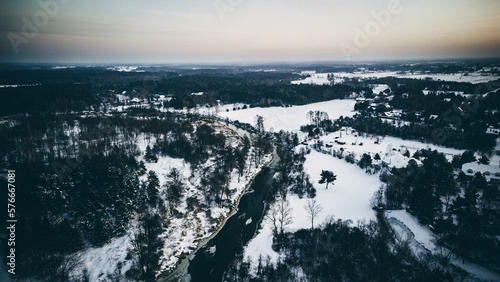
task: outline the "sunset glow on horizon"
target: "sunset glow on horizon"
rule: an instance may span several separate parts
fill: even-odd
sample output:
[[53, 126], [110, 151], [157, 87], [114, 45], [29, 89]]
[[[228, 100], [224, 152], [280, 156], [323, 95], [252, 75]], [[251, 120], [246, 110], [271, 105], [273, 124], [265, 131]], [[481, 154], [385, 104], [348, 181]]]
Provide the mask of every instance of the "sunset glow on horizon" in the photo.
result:
[[[0, 20], [1, 62], [125, 63], [192, 63], [272, 61], [342, 61], [424, 59], [470, 58], [500, 57], [500, 0], [445, 0], [441, 1], [381, 0], [372, 1], [362, 0], [347, 1], [307, 0], [276, 1], [248, 0], [136, 1], [132, 3], [114, 0], [110, 1], [44, 0], [40, 1], [18, 0], [6, 0], [0, 4]], [[31, 24], [36, 28], [36, 32], [29, 28]]]

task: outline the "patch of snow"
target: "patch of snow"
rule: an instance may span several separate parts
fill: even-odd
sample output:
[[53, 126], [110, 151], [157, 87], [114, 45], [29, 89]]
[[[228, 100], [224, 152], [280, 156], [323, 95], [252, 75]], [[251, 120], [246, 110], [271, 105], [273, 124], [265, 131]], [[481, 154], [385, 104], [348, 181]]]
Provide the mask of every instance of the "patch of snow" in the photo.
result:
[[[312, 150], [306, 157], [304, 165], [304, 171], [310, 175], [313, 185], [317, 191], [316, 201], [320, 204], [323, 210], [315, 220], [315, 226], [319, 225], [327, 219], [333, 217], [345, 220], [351, 220], [355, 223], [362, 221], [375, 220], [375, 214], [370, 205], [370, 200], [374, 193], [379, 187], [381, 183], [377, 175], [369, 175], [355, 165], [349, 164], [344, 161], [329, 155], [323, 154]], [[263, 221], [263, 227], [255, 237], [249, 243], [245, 249], [244, 257], [250, 261], [254, 268], [257, 264], [259, 254], [264, 258], [268, 256], [271, 258], [271, 262], [275, 263], [279, 257], [279, 254], [272, 250], [272, 232], [271, 225], [268, 221]], [[299, 197], [293, 194], [289, 194], [287, 198], [293, 210], [292, 214], [293, 222], [288, 228], [292, 231], [310, 228], [311, 224], [304, 207], [309, 199], [305, 198], [300, 199]], [[337, 180], [326, 189], [324, 184], [319, 184], [321, 170], [332, 170], [337, 176]]]
[[316, 74], [315, 72], [313, 73], [307, 73], [311, 76], [301, 80], [292, 81], [291, 84], [297, 84], [295, 85], [304, 84], [323, 85], [330, 85], [331, 83], [328, 79], [328, 73], [322, 73]]
[[430, 74], [426, 73], [422, 74], [411, 74], [409, 73], [403, 74], [393, 71], [376, 71], [374, 72], [357, 72], [349, 73], [345, 72], [333, 73], [335, 77], [356, 78], [378, 78], [391, 77], [404, 78], [423, 79], [430, 78], [434, 80], [439, 80], [455, 82], [467, 82], [476, 84], [483, 83], [500, 79], [500, 76], [494, 75], [485, 75], [477, 73], [472, 73], [465, 77], [462, 73], [448, 74]]
[[136, 229], [137, 222], [135, 220], [131, 227], [124, 236], [112, 239], [111, 242], [99, 248], [88, 249], [81, 254], [82, 267], [75, 270], [74, 273], [81, 273], [85, 267], [89, 271], [90, 281], [108, 281], [107, 275], [112, 274], [116, 271], [118, 262], [122, 262], [121, 274], [125, 274], [129, 270], [132, 265], [132, 261], [128, 261], [125, 259], [131, 246], [131, 239]]
[[117, 66], [113, 67], [110, 67], [106, 69], [109, 70], [121, 72], [146, 72], [143, 70], [136, 70], [140, 67], [134, 66]]
[[258, 233], [248, 244], [244, 250], [244, 258], [250, 261], [253, 268], [257, 266], [259, 255], [264, 259], [269, 256], [270, 260], [270, 263], [276, 264], [280, 255], [272, 249], [273, 233], [270, 224], [264, 222], [262, 229], [259, 229]]
[[[419, 245], [425, 248], [425, 250], [435, 255], [447, 254], [451, 251], [444, 247], [437, 246], [435, 237], [432, 231], [427, 227], [419, 223], [415, 217], [403, 210], [387, 211], [387, 216], [391, 225], [397, 233], [408, 238], [413, 238], [417, 244], [413, 246], [414, 252], [415, 250], [417, 255], [423, 251], [419, 249]], [[450, 263], [466, 271], [474, 277], [482, 280], [493, 281], [500, 281], [500, 274], [494, 272], [486, 268], [463, 259], [459, 258], [455, 255], [450, 255]]]
[[374, 94], [379, 94], [379, 93], [384, 91], [388, 89], [390, 89], [390, 87], [388, 85], [384, 84], [375, 84], [377, 85], [372, 85], [372, 89]]
[[[332, 148], [324, 148], [327, 150], [334, 150], [339, 152], [342, 147], [344, 151], [344, 156], [349, 153], [354, 153], [358, 161], [364, 153], [370, 154], [373, 158], [376, 153], [390, 166], [400, 168], [406, 166], [411, 158], [404, 157], [403, 154], [408, 150], [411, 157], [417, 150], [426, 149], [436, 150], [446, 155], [447, 159], [451, 160], [454, 155], [462, 154], [465, 150], [460, 150], [412, 140], [404, 140], [400, 138], [388, 136], [387, 137], [375, 136], [360, 133], [351, 128], [344, 128], [343, 131], [339, 131], [320, 137], [323, 144], [331, 144]], [[333, 142], [340, 138], [346, 143], [343, 145]]]
[[254, 125], [256, 115], [260, 115], [264, 117], [264, 127], [266, 131], [272, 131], [277, 132], [281, 130], [288, 131], [300, 131], [300, 126], [309, 124], [307, 117], [307, 113], [310, 111], [323, 111], [327, 113], [330, 119], [337, 119], [341, 116], [347, 117], [351, 117], [355, 114], [354, 110], [355, 100], [332, 100], [330, 101], [322, 102], [299, 106], [286, 107], [252, 108], [243, 110], [224, 112], [226, 111], [220, 111], [219, 116], [228, 118], [231, 120], [236, 120]]
[[57, 69], [55, 70], [64, 69], [72, 69], [77, 67], [75, 66], [55, 66], [53, 67], [51, 68], [53, 69]]

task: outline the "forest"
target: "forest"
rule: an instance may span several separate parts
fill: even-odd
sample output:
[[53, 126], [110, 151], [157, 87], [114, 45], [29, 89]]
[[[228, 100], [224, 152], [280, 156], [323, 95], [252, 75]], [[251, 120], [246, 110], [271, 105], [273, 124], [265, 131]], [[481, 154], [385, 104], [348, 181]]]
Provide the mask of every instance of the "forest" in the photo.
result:
[[[126, 274], [130, 278], [151, 281], [158, 271], [161, 252], [158, 247], [162, 244], [158, 236], [168, 228], [170, 220], [183, 217], [185, 212], [178, 210], [179, 204], [186, 202], [186, 185], [181, 179], [178, 169], [172, 168], [167, 176], [168, 180], [164, 188], [160, 187], [159, 176], [153, 170], [147, 171], [144, 162], [155, 163], [161, 155], [185, 160], [192, 173], [201, 173], [203, 178], [198, 196], [188, 200], [192, 210], [205, 210], [214, 227], [220, 218], [210, 218], [210, 208], [225, 206], [233, 191], [229, 186], [231, 171], [237, 171], [240, 176], [269, 152], [270, 146], [260, 137], [252, 141], [247, 136], [240, 140], [221, 132], [215, 121], [194, 116], [171, 113], [163, 114], [157, 113], [154, 118], [143, 118], [130, 114], [126, 117], [117, 116], [99, 117], [64, 114], [14, 118], [0, 125], [2, 156], [2, 167], [15, 167], [17, 174], [17, 243], [18, 269], [19, 277], [51, 281], [86, 280], [85, 269], [81, 278], [72, 276], [74, 270], [81, 262], [76, 254], [86, 248], [103, 246], [113, 238], [122, 236], [134, 225], [137, 231], [128, 260], [135, 261]], [[145, 141], [150, 143], [143, 152], [137, 144]], [[214, 163], [210, 166], [206, 166], [207, 161]]]
[[423, 223], [432, 226], [434, 232], [438, 234], [440, 243], [457, 251], [462, 255], [474, 261], [485, 263], [500, 263], [500, 248], [495, 242], [495, 236], [500, 233], [500, 215], [497, 208], [500, 203], [500, 197], [497, 183], [490, 183], [482, 173], [478, 172], [472, 177], [466, 175], [460, 169], [463, 163], [474, 161], [488, 162], [486, 157], [482, 160], [476, 160], [472, 151], [466, 151], [460, 156], [456, 155], [450, 163], [442, 153], [429, 150], [422, 150], [415, 153], [414, 158], [421, 161], [423, 165], [419, 166], [413, 159], [406, 167], [398, 169], [394, 168], [381, 172], [380, 179], [387, 184], [381, 188], [377, 203], [389, 209], [400, 209], [404, 208], [414, 215]]
[[[260, 258], [255, 270], [240, 251], [224, 273], [224, 280], [232, 281], [467, 281], [467, 274], [450, 263], [448, 255], [421, 257], [416, 256], [409, 241], [402, 240], [391, 227], [384, 213], [389, 210], [406, 210], [436, 234], [438, 244], [471, 261], [483, 265], [500, 265], [500, 246], [495, 240], [500, 233], [498, 184], [490, 182], [480, 172], [471, 177], [460, 171], [463, 164], [473, 162], [488, 164], [497, 136], [485, 133], [488, 127], [500, 123], [498, 80], [480, 87], [470, 83], [395, 78], [345, 79], [344, 83], [327, 85], [294, 85], [290, 82], [303, 77], [296, 70], [309, 69], [304, 66], [292, 70], [285, 66], [277, 72], [251, 71], [243, 67], [198, 69], [166, 67], [139, 67], [140, 72], [123, 73], [100, 67], [61, 70], [19, 68], [10, 73], [0, 68], [9, 84], [18, 83], [23, 85], [0, 87], [0, 95], [4, 102], [0, 104], [0, 167], [16, 170], [18, 278], [45, 281], [91, 281], [91, 269], [83, 269], [77, 277], [73, 274], [83, 265], [79, 254], [85, 250], [103, 247], [119, 237], [131, 236], [126, 260], [119, 263], [114, 273], [100, 278], [110, 281], [154, 281], [162, 270], [169, 230], [178, 229], [181, 221], [204, 222], [195, 228], [195, 240], [205, 239], [221, 225], [225, 215], [222, 211], [231, 211], [240, 190], [233, 187], [236, 182], [240, 187], [272, 156], [277, 159], [271, 184], [266, 186], [265, 208], [261, 222], [272, 222], [272, 250], [283, 255], [276, 263], [266, 256]], [[392, 136], [466, 150], [463, 154], [449, 159], [439, 151], [419, 150], [414, 154], [404, 153], [410, 160], [404, 167], [392, 168], [380, 162], [380, 155], [331, 153], [335, 157], [359, 166], [360, 173], [379, 174], [383, 184], [370, 202], [377, 220], [357, 223], [332, 217], [324, 222], [316, 222], [313, 215], [320, 211], [314, 200], [318, 193], [303, 166], [311, 150], [328, 153], [316, 138], [349, 127], [362, 134], [380, 137]], [[354, 116], [330, 120], [326, 111], [307, 112], [309, 123], [296, 132], [265, 132], [263, 116], [256, 116], [254, 124], [190, 113], [189, 108], [239, 103], [255, 107], [302, 105], [354, 96], [372, 98], [377, 107], [368, 102], [357, 102]], [[291, 194], [309, 202], [310, 229], [288, 230], [290, 209], [287, 199]], [[451, 66], [414, 65], [410, 68], [395, 63], [384, 65], [384, 69], [395, 71], [423, 71], [446, 73], [474, 71], [475, 67], [467, 64]], [[144, 100], [142, 105], [119, 105], [117, 96], [121, 93]], [[331, 188], [336, 179], [332, 171], [324, 169], [319, 183]], [[354, 71], [353, 66], [314, 66], [319, 71]], [[390, 89], [385, 94], [373, 93], [374, 84], [387, 84]], [[401, 110], [400, 118], [387, 118], [386, 111]], [[157, 162], [166, 158], [177, 161], [173, 168]], [[436, 94], [438, 91], [460, 91], [473, 95]], [[172, 98], [155, 104], [154, 96], [162, 94]], [[160, 167], [165, 170], [162, 175], [149, 168]], [[177, 256], [184, 259], [188, 252], [183, 250]], [[182, 241], [187, 233], [179, 231]], [[0, 219], [7, 221], [3, 212]]]

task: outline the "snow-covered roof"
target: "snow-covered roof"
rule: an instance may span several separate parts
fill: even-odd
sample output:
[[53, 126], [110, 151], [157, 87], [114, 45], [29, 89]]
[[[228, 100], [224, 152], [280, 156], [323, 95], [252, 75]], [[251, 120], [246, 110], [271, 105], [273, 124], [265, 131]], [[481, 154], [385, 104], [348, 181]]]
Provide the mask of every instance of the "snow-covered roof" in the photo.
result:
[[494, 127], [489, 127], [486, 132], [486, 134], [489, 134], [500, 135], [500, 129], [492, 128]]
[[462, 165], [462, 170], [465, 174], [470, 176], [474, 176], [475, 173], [480, 172], [484, 175], [487, 180], [489, 181], [493, 180], [500, 181], [500, 167], [493, 166], [489, 165], [479, 164], [476, 162], [470, 162], [472, 163], [467, 163]]

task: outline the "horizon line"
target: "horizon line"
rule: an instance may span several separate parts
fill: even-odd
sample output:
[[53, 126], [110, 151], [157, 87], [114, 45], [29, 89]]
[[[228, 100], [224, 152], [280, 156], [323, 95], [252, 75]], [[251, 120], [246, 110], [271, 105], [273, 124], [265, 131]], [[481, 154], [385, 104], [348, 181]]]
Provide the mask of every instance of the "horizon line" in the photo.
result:
[[500, 57], [466, 57], [464, 58], [437, 58], [415, 59], [383, 59], [361, 60], [354, 60], [350, 61], [344, 60], [280, 60], [244, 61], [231, 61], [197, 62], [164, 62], [160, 63], [144, 62], [0, 62], [0, 65], [56, 65], [86, 67], [109, 66], [163, 66], [237, 66], [255, 66], [278, 65], [303, 64], [316, 65], [327, 64], [356, 65], [360, 64], [387, 63], [421, 62], [427, 63], [438, 62], [465, 61], [484, 61], [489, 60], [496, 61], [500, 61]]

